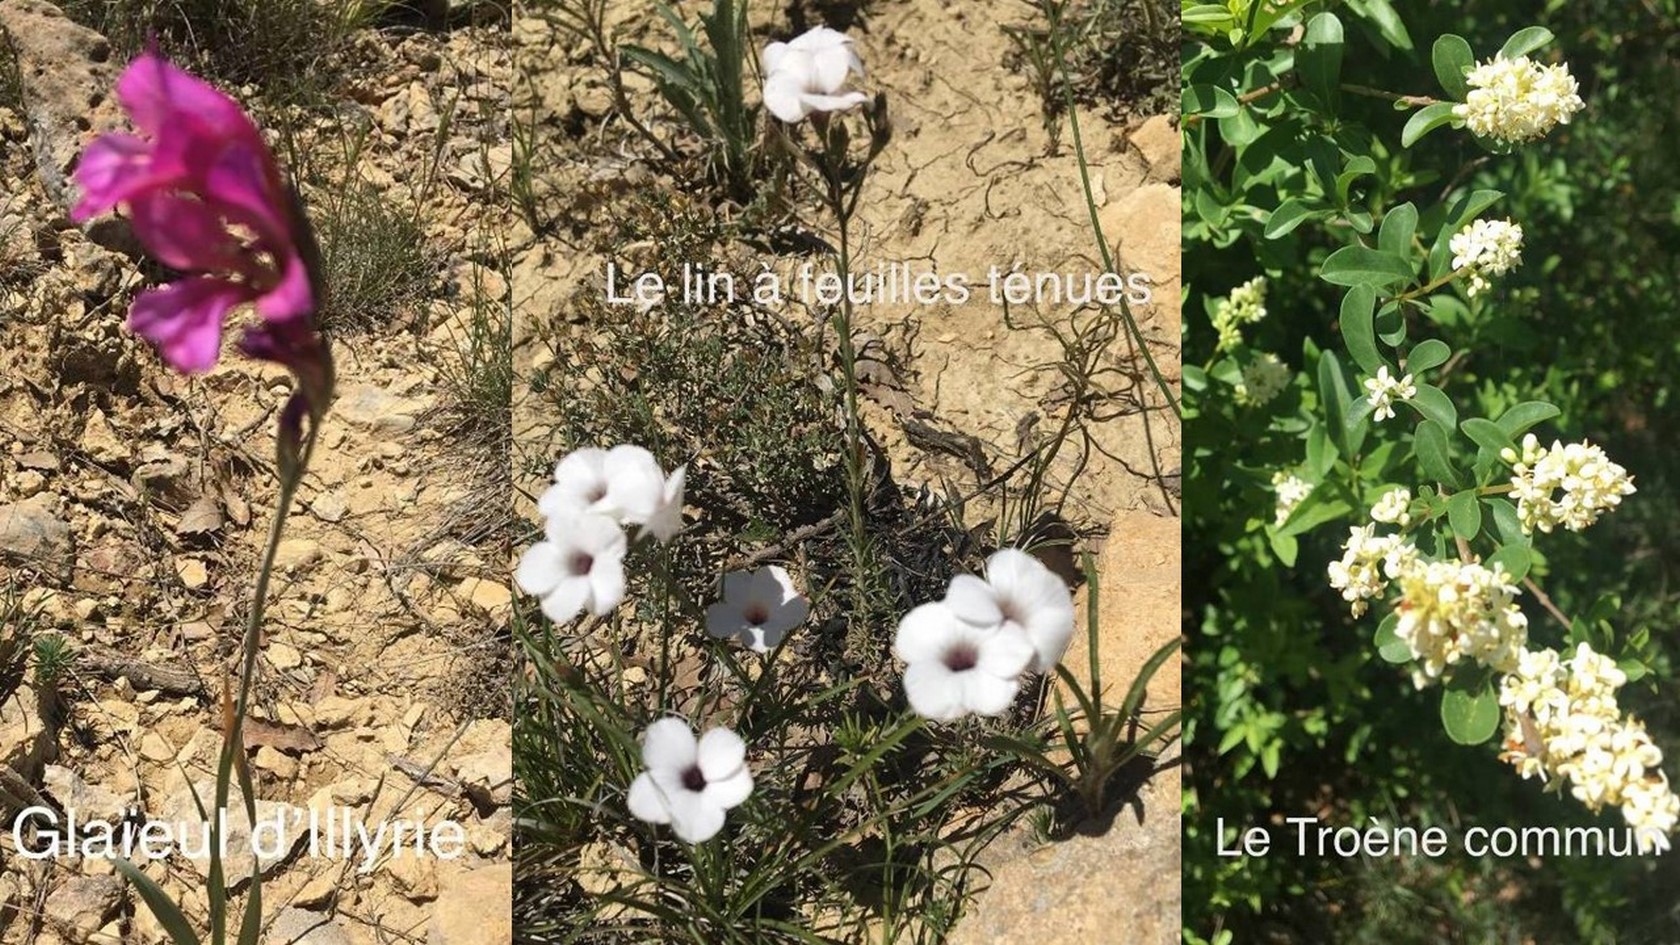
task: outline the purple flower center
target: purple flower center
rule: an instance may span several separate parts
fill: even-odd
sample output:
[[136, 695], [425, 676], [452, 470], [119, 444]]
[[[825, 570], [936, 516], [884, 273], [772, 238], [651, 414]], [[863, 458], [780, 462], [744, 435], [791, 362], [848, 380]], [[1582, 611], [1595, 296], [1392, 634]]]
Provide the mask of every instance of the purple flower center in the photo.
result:
[[591, 572], [594, 561], [593, 556], [585, 552], [576, 552], [569, 557], [566, 562], [567, 571], [572, 576], [582, 576], [587, 575]]
[[587, 493], [585, 497], [586, 502], [591, 505], [600, 501], [606, 497], [608, 493], [607, 486], [603, 483], [599, 483], [592, 487]]
[[706, 787], [707, 781], [700, 767], [696, 764], [688, 767], [682, 774], [682, 782], [685, 788], [691, 791], [700, 792]]
[[744, 613], [744, 619], [752, 626], [762, 626], [769, 618], [768, 608], [760, 602], [754, 602], [749, 604]]
[[965, 642], [956, 644], [945, 651], [943, 658], [944, 665], [952, 672], [964, 672], [972, 669], [977, 665], [979, 655], [978, 648], [972, 644]]

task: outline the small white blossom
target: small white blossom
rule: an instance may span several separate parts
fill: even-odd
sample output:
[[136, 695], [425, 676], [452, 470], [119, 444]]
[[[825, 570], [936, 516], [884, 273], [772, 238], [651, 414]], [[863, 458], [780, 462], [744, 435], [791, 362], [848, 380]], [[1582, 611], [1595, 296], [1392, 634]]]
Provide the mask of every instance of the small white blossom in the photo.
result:
[[715, 836], [725, 824], [725, 811], [744, 802], [750, 796], [754, 782], [745, 761], [746, 745], [736, 733], [725, 728], [712, 728], [697, 740], [686, 721], [669, 717], [652, 723], [645, 733], [642, 752], [645, 769], [630, 785], [627, 801], [630, 812], [640, 820], [658, 824], [670, 824], [676, 837], [688, 843], [701, 843]]
[[1019, 677], [1036, 656], [1033, 644], [1026, 634], [1007, 631], [998, 626], [980, 627], [961, 618], [944, 602], [935, 602], [912, 609], [901, 621], [894, 642], [894, 653], [907, 664], [902, 680], [909, 703], [918, 714], [934, 720], [949, 721], [971, 713], [998, 715], [1006, 711], [1019, 690]]
[[1542, 448], [1534, 434], [1527, 434], [1523, 440], [1521, 453], [1507, 447], [1501, 458], [1512, 465], [1512, 496], [1516, 499], [1518, 514], [1525, 534], [1532, 534], [1535, 529], [1549, 533], [1558, 525], [1572, 531], [1579, 531], [1594, 523], [1602, 512], [1616, 508], [1624, 497], [1637, 491], [1625, 469], [1608, 458], [1601, 448], [1584, 442], [1565, 445], [1556, 440], [1550, 448]]
[[844, 87], [849, 73], [864, 74], [863, 67], [850, 38], [828, 27], [816, 27], [789, 42], [772, 42], [763, 50], [762, 63], [764, 76], [763, 97], [766, 107], [780, 120], [791, 123], [801, 121], [813, 112], [844, 111], [866, 102], [869, 96], [857, 91], [845, 92]]
[[1276, 496], [1275, 525], [1280, 526], [1284, 524], [1297, 508], [1312, 492], [1313, 485], [1292, 474], [1280, 471], [1273, 475], [1272, 483]]
[[1034, 556], [1013, 548], [999, 550], [987, 560], [985, 580], [971, 575], [959, 575], [951, 581], [944, 602], [956, 616], [980, 628], [996, 628], [1026, 637], [1034, 649], [1034, 658], [1027, 670], [1046, 673], [1057, 664], [1069, 644], [1073, 630], [1074, 610], [1071, 593], [1066, 583]]
[[1231, 350], [1241, 343], [1241, 327], [1262, 321], [1267, 315], [1265, 304], [1267, 283], [1264, 276], [1256, 276], [1233, 289], [1226, 299], [1220, 300], [1214, 310], [1212, 320], [1218, 335], [1217, 350]]
[[1366, 380], [1363, 385], [1368, 392], [1367, 402], [1374, 408], [1373, 419], [1378, 422], [1395, 416], [1394, 404], [1396, 400], [1404, 401], [1409, 400], [1416, 395], [1417, 389], [1411, 373], [1397, 379], [1389, 374], [1387, 366], [1383, 364], [1375, 377]]
[[1379, 523], [1394, 524], [1404, 529], [1411, 521], [1409, 511], [1412, 495], [1406, 487], [1396, 487], [1384, 493], [1373, 506], [1370, 512], [1372, 520]]
[[556, 623], [568, 622], [584, 609], [597, 616], [604, 616], [618, 606], [625, 594], [623, 559], [628, 548], [625, 535], [616, 522], [606, 516], [588, 514], [548, 520], [545, 539], [525, 551], [516, 567], [515, 581], [522, 590], [540, 598], [543, 613]]
[[1465, 102], [1454, 106], [1453, 112], [1474, 134], [1510, 145], [1532, 141], [1544, 135], [1558, 124], [1566, 124], [1585, 106], [1578, 94], [1578, 85], [1564, 64], [1547, 66], [1521, 56], [1513, 59], [1499, 57], [1477, 64], [1465, 76], [1469, 89]]
[[1262, 354], [1242, 369], [1242, 379], [1236, 386], [1236, 399], [1241, 404], [1252, 406], [1263, 406], [1281, 393], [1289, 385], [1294, 373], [1274, 354], [1268, 352]]
[[1413, 679], [1420, 687], [1440, 678], [1447, 668], [1466, 659], [1506, 673], [1516, 668], [1527, 638], [1527, 618], [1514, 602], [1517, 590], [1509, 575], [1496, 565], [1491, 569], [1478, 563], [1459, 561], [1429, 561], [1415, 557], [1398, 567], [1395, 579], [1401, 591], [1395, 634], [1409, 646], [1420, 667]]
[[796, 590], [787, 572], [779, 566], [770, 565], [751, 572], [742, 571], [727, 573], [723, 579], [723, 600], [707, 608], [705, 621], [707, 634], [718, 639], [734, 637], [742, 644], [760, 653], [768, 652], [779, 644], [787, 632], [805, 621], [809, 614], [809, 603]]
[[1374, 536], [1374, 525], [1352, 526], [1342, 559], [1329, 563], [1327, 570], [1330, 586], [1341, 592], [1354, 617], [1362, 616], [1368, 608], [1368, 601], [1381, 595], [1392, 578], [1416, 555], [1416, 548], [1399, 535]]
[[1492, 285], [1486, 277], [1501, 275], [1520, 265], [1523, 233], [1520, 225], [1508, 220], [1475, 220], [1450, 238], [1449, 248], [1454, 255], [1452, 263], [1454, 271], [1467, 274], [1469, 278], [1468, 295], [1475, 296]]

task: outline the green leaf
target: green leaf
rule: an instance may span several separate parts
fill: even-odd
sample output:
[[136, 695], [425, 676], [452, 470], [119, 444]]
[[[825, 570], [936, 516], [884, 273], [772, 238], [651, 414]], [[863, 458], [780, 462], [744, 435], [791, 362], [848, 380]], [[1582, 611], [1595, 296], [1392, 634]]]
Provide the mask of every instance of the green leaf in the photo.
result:
[[1374, 322], [1376, 293], [1370, 286], [1358, 285], [1349, 289], [1341, 304], [1339, 319], [1340, 328], [1349, 353], [1365, 373], [1374, 374], [1386, 364], [1376, 345]]
[[1525, 55], [1550, 43], [1554, 37], [1551, 31], [1543, 27], [1531, 26], [1518, 31], [1509, 38], [1499, 52], [1499, 56], [1506, 59], [1512, 59]]
[[1455, 535], [1467, 541], [1475, 538], [1480, 533], [1482, 514], [1478, 495], [1474, 489], [1467, 489], [1453, 495], [1448, 502], [1448, 521]]
[[1412, 40], [1396, 10], [1388, 0], [1349, 0], [1349, 7], [1366, 20], [1375, 24], [1383, 39], [1390, 45], [1402, 51], [1409, 51], [1413, 49]]
[[1431, 420], [1424, 420], [1418, 424], [1414, 437], [1414, 452], [1425, 475], [1434, 480], [1447, 484], [1456, 488], [1459, 484], [1457, 472], [1452, 466], [1447, 433], [1440, 425]]
[[1183, 114], [1197, 114], [1216, 119], [1234, 116], [1240, 112], [1240, 106], [1236, 97], [1226, 90], [1210, 85], [1192, 85], [1184, 90], [1181, 109]]
[[1527, 401], [1514, 406], [1501, 415], [1496, 423], [1513, 441], [1517, 440], [1527, 431], [1535, 425], [1560, 415], [1561, 411], [1552, 403], [1537, 401]]
[[1468, 438], [1480, 445], [1497, 453], [1506, 448], [1515, 446], [1514, 441], [1498, 424], [1484, 418], [1477, 417], [1464, 420], [1460, 427]]
[[1454, 430], [1458, 427], [1456, 409], [1450, 398], [1438, 388], [1425, 384], [1418, 384], [1416, 394], [1406, 402], [1425, 418], [1438, 424], [1445, 430]]
[[1277, 239], [1288, 234], [1309, 218], [1313, 211], [1299, 198], [1289, 198], [1273, 211], [1268, 220], [1264, 233], [1266, 239]]
[[1446, 732], [1455, 742], [1465, 745], [1479, 745], [1490, 739], [1497, 730], [1501, 715], [1498, 694], [1490, 682], [1483, 681], [1475, 690], [1450, 684], [1442, 691], [1441, 718]]
[[1384, 215], [1378, 239], [1379, 250], [1405, 257], [1410, 256], [1419, 215], [1414, 204], [1407, 202], [1391, 209]]
[[1298, 543], [1295, 537], [1279, 533], [1276, 529], [1268, 529], [1268, 536], [1272, 549], [1281, 563], [1286, 567], [1294, 567], [1298, 553]]
[[148, 876], [132, 863], [123, 858], [113, 858], [110, 864], [137, 889], [145, 903], [159, 923], [169, 935], [174, 945], [201, 945], [190, 924], [177, 904]]
[[1338, 457], [1338, 451], [1330, 441], [1324, 424], [1315, 422], [1308, 433], [1306, 451], [1307, 469], [1314, 480], [1322, 480], [1334, 465]]
[[1528, 573], [1532, 565], [1532, 554], [1528, 548], [1520, 544], [1507, 544], [1488, 559], [1489, 565], [1497, 565], [1510, 575], [1513, 581], [1520, 582]]
[[1408, 148], [1430, 132], [1440, 127], [1454, 123], [1459, 120], [1453, 111], [1455, 102], [1438, 102], [1426, 106], [1413, 113], [1402, 130], [1401, 145]]
[[1436, 77], [1449, 97], [1457, 101], [1463, 101], [1469, 92], [1464, 76], [1474, 63], [1474, 55], [1468, 42], [1456, 34], [1444, 34], [1435, 41], [1432, 50], [1432, 66]]
[[1418, 373], [1429, 370], [1445, 363], [1451, 357], [1452, 349], [1445, 343], [1437, 339], [1427, 339], [1412, 348], [1405, 360], [1405, 370], [1409, 373]]
[[1507, 546], [1527, 546], [1532, 539], [1523, 533], [1520, 518], [1514, 505], [1508, 500], [1501, 497], [1490, 497], [1487, 501], [1501, 542]]
[[1348, 160], [1344, 166], [1342, 172], [1337, 175], [1335, 183], [1335, 193], [1340, 204], [1347, 205], [1351, 184], [1361, 177], [1376, 174], [1377, 168], [1374, 160], [1367, 155], [1360, 155]]
[[1184, 8], [1181, 13], [1181, 24], [1225, 23], [1231, 20], [1231, 12], [1222, 4], [1199, 4], [1195, 6]]
[[1305, 86], [1327, 106], [1333, 106], [1336, 100], [1343, 54], [1344, 32], [1340, 21], [1333, 13], [1323, 12], [1308, 21], [1302, 43], [1296, 55], [1296, 70], [1303, 78]]
[[1349, 286], [1366, 285], [1375, 288], [1382, 288], [1410, 281], [1413, 277], [1413, 268], [1409, 260], [1403, 257], [1358, 245], [1350, 245], [1337, 250], [1326, 259], [1319, 277], [1335, 285]]
[[1390, 612], [1379, 625], [1374, 637], [1374, 642], [1381, 657], [1387, 662], [1399, 664], [1410, 662], [1413, 656], [1410, 646], [1396, 635], [1396, 630], [1399, 620], [1398, 612]]

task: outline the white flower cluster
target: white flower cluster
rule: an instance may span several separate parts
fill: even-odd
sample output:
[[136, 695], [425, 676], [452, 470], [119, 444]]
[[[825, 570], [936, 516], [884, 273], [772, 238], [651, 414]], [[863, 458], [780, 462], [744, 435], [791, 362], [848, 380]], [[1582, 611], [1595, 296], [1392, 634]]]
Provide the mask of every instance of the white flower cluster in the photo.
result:
[[523, 591], [541, 599], [543, 613], [556, 623], [566, 623], [585, 610], [599, 617], [613, 611], [623, 599], [626, 588], [623, 561], [629, 545], [624, 526], [642, 526], [638, 536], [650, 534], [663, 543], [680, 531], [686, 468], [679, 468], [668, 477], [653, 456], [642, 447], [623, 445], [607, 450], [585, 447], [566, 456], [556, 465], [553, 484], [539, 497], [538, 508], [545, 519], [544, 538], [521, 555], [514, 580]]
[[1343, 599], [1350, 603], [1353, 616], [1360, 617], [1367, 611], [1369, 600], [1379, 597], [1387, 587], [1388, 581], [1396, 579], [1416, 559], [1416, 548], [1401, 535], [1376, 536], [1374, 525], [1352, 526], [1342, 559], [1330, 563], [1327, 570], [1331, 587], [1342, 592]]
[[1400, 589], [1396, 635], [1405, 642], [1420, 665], [1412, 675], [1419, 689], [1440, 678], [1448, 667], [1467, 659], [1505, 673], [1514, 669], [1527, 640], [1527, 619], [1514, 601], [1518, 589], [1503, 568], [1462, 561], [1429, 561], [1414, 557], [1399, 568], [1395, 579]]
[[1242, 379], [1236, 386], [1235, 395], [1239, 404], [1250, 406], [1264, 406], [1280, 394], [1289, 385], [1294, 373], [1274, 354], [1268, 352], [1262, 354], [1242, 369]]
[[1257, 276], [1233, 289], [1226, 299], [1220, 301], [1212, 317], [1213, 324], [1218, 334], [1217, 349], [1222, 351], [1235, 349], [1242, 342], [1241, 331], [1243, 326], [1257, 323], [1266, 317], [1265, 299], [1267, 286], [1265, 276]]
[[1047, 672], [1058, 663], [1072, 636], [1074, 612], [1071, 593], [1066, 584], [1034, 556], [1016, 549], [1002, 549], [988, 558], [985, 580], [969, 574], [954, 577], [943, 600], [916, 607], [902, 619], [895, 638], [894, 653], [908, 664], [902, 679], [910, 706], [921, 715], [934, 720], [951, 720], [973, 713], [996, 715], [1006, 711], [1019, 690], [1021, 675], [1026, 672]]
[[1464, 77], [1470, 89], [1465, 102], [1455, 106], [1453, 112], [1474, 134], [1508, 144], [1519, 144], [1539, 138], [1559, 124], [1567, 124], [1575, 113], [1584, 108], [1576, 82], [1565, 65], [1546, 66], [1523, 56], [1511, 59], [1497, 57], [1472, 67]]
[[1505, 740], [1501, 760], [1513, 765], [1523, 777], [1565, 778], [1574, 797], [1596, 813], [1607, 804], [1620, 806], [1627, 823], [1635, 829], [1640, 851], [1665, 851], [1680, 818], [1680, 801], [1660, 768], [1663, 756], [1638, 720], [1622, 715], [1615, 696], [1627, 678], [1612, 660], [1581, 642], [1572, 658], [1565, 660], [1554, 650], [1522, 651], [1514, 670], [1501, 681], [1500, 703], [1505, 709]]
[[1370, 512], [1372, 520], [1379, 523], [1393, 524], [1403, 528], [1409, 525], [1411, 520], [1409, 511], [1412, 498], [1410, 491], [1404, 487], [1396, 487], [1385, 492], [1373, 506]]
[[1483, 220], [1477, 219], [1450, 238], [1449, 248], [1454, 255], [1452, 263], [1454, 271], [1467, 273], [1469, 277], [1468, 295], [1474, 296], [1490, 288], [1491, 284], [1486, 277], [1490, 275], [1501, 275], [1520, 265], [1523, 234], [1521, 225], [1508, 220]]
[[1516, 499], [1518, 515], [1525, 533], [1532, 534], [1535, 529], [1549, 533], [1560, 524], [1568, 530], [1579, 531], [1594, 523], [1602, 512], [1617, 507], [1623, 497], [1637, 491], [1624, 467], [1609, 460], [1601, 448], [1584, 442], [1564, 445], [1556, 440], [1550, 448], [1542, 448], [1533, 433], [1523, 439], [1521, 452], [1508, 448], [1501, 452], [1502, 459], [1512, 465], [1512, 496]]
[[1276, 495], [1275, 524], [1279, 526], [1283, 525], [1294, 511], [1313, 491], [1313, 485], [1292, 474], [1277, 470], [1272, 479], [1273, 488]]
[[1394, 401], [1406, 401], [1416, 396], [1417, 390], [1413, 376], [1409, 374], [1396, 378], [1389, 373], [1386, 365], [1380, 367], [1376, 376], [1365, 380], [1364, 386], [1368, 393], [1367, 401], [1374, 409], [1373, 419], [1379, 422], [1395, 416]]

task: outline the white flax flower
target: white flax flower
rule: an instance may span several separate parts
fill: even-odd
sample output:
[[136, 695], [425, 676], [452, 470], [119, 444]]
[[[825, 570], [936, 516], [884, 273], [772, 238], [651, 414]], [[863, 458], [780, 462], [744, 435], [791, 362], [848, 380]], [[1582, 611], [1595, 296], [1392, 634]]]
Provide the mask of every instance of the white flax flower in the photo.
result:
[[999, 715], [1008, 709], [1019, 689], [1019, 677], [1036, 656], [1033, 644], [1024, 633], [1010, 632], [998, 627], [980, 627], [963, 620], [943, 601], [914, 607], [902, 620], [895, 636], [894, 653], [907, 664], [902, 681], [912, 710], [929, 719], [950, 721], [972, 713]]
[[1467, 274], [1469, 278], [1468, 294], [1474, 296], [1491, 287], [1487, 277], [1501, 275], [1520, 265], [1523, 233], [1520, 225], [1508, 220], [1483, 220], [1477, 219], [1452, 236], [1449, 242], [1449, 249], [1454, 255], [1452, 262], [1454, 271]]
[[1388, 367], [1384, 365], [1379, 368], [1376, 376], [1365, 381], [1364, 386], [1368, 393], [1367, 401], [1374, 409], [1373, 419], [1379, 422], [1395, 416], [1394, 401], [1408, 401], [1417, 394], [1417, 388], [1410, 373], [1398, 378], [1389, 375]]
[[765, 653], [776, 647], [788, 631], [804, 622], [809, 613], [809, 603], [796, 590], [787, 572], [779, 566], [770, 565], [751, 572], [739, 571], [726, 574], [723, 579], [723, 599], [707, 608], [705, 620], [707, 633], [716, 639], [734, 638], [756, 652]]
[[791, 123], [801, 121], [813, 112], [831, 112], [848, 110], [867, 101], [869, 97], [862, 92], [844, 90], [848, 74], [864, 75], [864, 69], [850, 38], [835, 30], [817, 26], [789, 42], [772, 42], [765, 47], [761, 59], [764, 74], [763, 101], [775, 118]]
[[944, 602], [956, 616], [978, 627], [999, 629], [1024, 636], [1033, 647], [1034, 657], [1027, 670], [1034, 672], [1048, 672], [1057, 664], [1069, 643], [1073, 631], [1074, 611], [1071, 593], [1066, 583], [1035, 557], [1023, 551], [1010, 548], [996, 551], [987, 561], [985, 579], [970, 575], [958, 575], [950, 584]]
[[715, 836], [725, 824], [725, 811], [744, 802], [752, 793], [753, 779], [745, 761], [746, 746], [737, 734], [726, 728], [712, 728], [697, 740], [685, 720], [665, 717], [649, 726], [644, 736], [642, 753], [645, 771], [636, 777], [629, 789], [627, 801], [630, 812], [640, 820], [658, 824], [670, 824], [675, 835], [686, 843], [701, 843]]
[[663, 543], [680, 531], [685, 469], [680, 467], [668, 478], [652, 454], [640, 446], [622, 445], [609, 449], [581, 448], [563, 458], [555, 467], [553, 484], [538, 498], [538, 512], [550, 519], [590, 514], [604, 516], [622, 524], [643, 526]]
[[1585, 106], [1578, 94], [1578, 86], [1565, 64], [1543, 65], [1524, 56], [1509, 59], [1497, 56], [1472, 67], [1465, 76], [1469, 89], [1465, 102], [1454, 106], [1453, 113], [1475, 134], [1508, 145], [1520, 144], [1540, 138], [1558, 124], [1566, 124]]
[[597, 616], [604, 616], [618, 606], [625, 594], [623, 559], [627, 550], [625, 534], [612, 519], [599, 515], [588, 514], [548, 520], [544, 538], [523, 554], [516, 568], [515, 581], [522, 590], [540, 598], [543, 613], [556, 623], [567, 623], [585, 609]]

